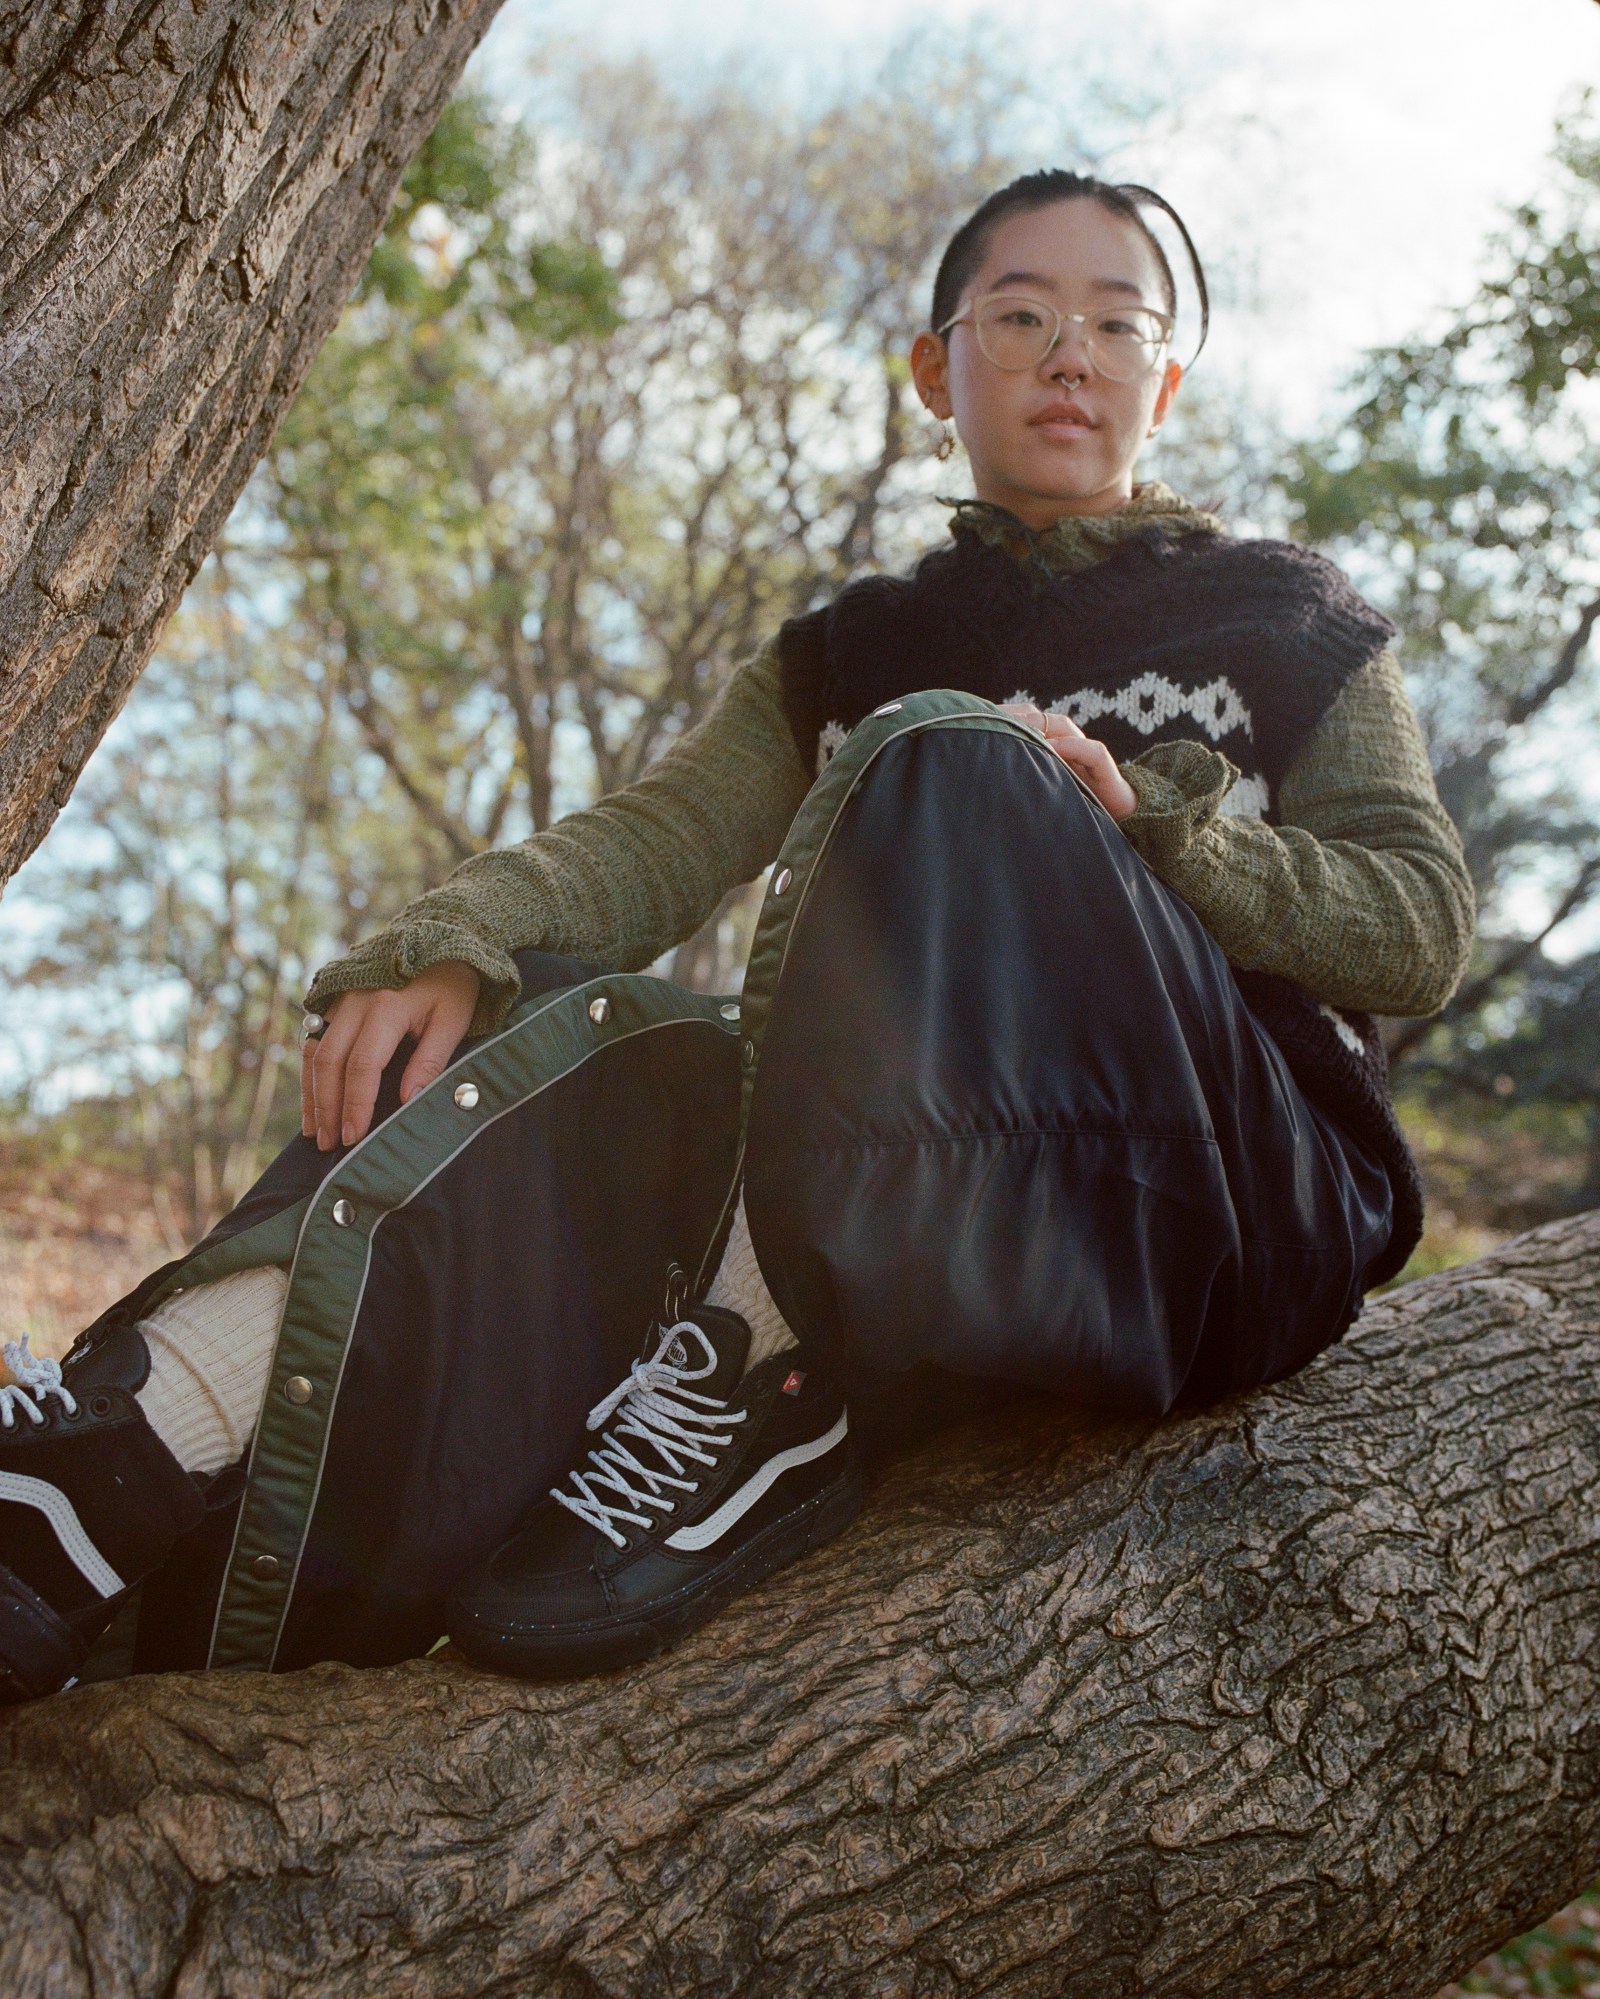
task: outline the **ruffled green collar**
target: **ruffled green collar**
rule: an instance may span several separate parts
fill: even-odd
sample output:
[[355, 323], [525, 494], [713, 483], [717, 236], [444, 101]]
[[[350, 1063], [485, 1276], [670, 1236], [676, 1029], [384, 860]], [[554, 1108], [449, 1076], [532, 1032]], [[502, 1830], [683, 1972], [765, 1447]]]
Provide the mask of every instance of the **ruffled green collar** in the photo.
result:
[[1224, 531], [1222, 522], [1214, 515], [1192, 505], [1159, 480], [1136, 486], [1129, 501], [1113, 514], [1094, 516], [1066, 516], [1045, 530], [1030, 529], [1010, 511], [994, 503], [973, 498], [944, 501], [953, 509], [951, 533], [969, 532], [988, 545], [1000, 547], [1047, 572], [1057, 574], [1086, 568], [1101, 560], [1132, 537], [1153, 527], [1175, 534]]

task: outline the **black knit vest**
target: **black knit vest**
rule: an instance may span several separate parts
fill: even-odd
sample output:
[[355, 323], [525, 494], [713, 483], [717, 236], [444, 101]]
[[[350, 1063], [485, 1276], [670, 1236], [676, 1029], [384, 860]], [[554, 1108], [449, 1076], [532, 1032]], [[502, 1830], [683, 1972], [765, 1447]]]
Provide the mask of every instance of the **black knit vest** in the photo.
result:
[[[1303, 743], [1351, 677], [1388, 645], [1396, 629], [1325, 559], [1296, 545], [1150, 527], [1090, 567], [1060, 573], [985, 542], [959, 517], [951, 544], [923, 558], [909, 576], [862, 578], [821, 609], [787, 622], [779, 632], [784, 709], [806, 766], [820, 767], [859, 721], [889, 699], [942, 687], [1003, 703], [1019, 699], [1068, 714], [1123, 761], [1164, 740], [1195, 739], [1226, 754], [1242, 773], [1228, 807], [1272, 820], [1279, 784]], [[1279, 1047], [1304, 1093], [1384, 1163], [1394, 1192], [1394, 1231], [1387, 1249], [1365, 1274], [1369, 1287], [1398, 1272], [1421, 1234], [1422, 1192], [1416, 1166], [1393, 1112], [1381, 1039], [1371, 1015], [1321, 1006], [1300, 986], [1278, 976], [1235, 970], [1242, 997]]]

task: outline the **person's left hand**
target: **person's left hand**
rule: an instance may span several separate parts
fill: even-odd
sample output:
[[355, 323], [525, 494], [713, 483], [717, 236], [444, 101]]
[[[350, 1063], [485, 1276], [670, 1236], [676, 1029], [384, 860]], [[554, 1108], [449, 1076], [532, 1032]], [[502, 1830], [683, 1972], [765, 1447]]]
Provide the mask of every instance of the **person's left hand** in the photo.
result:
[[1090, 737], [1067, 715], [1043, 711], [1030, 703], [1002, 704], [1001, 711], [1042, 734], [1050, 748], [1070, 767], [1116, 822], [1126, 820], [1137, 807], [1138, 799], [1105, 744]]

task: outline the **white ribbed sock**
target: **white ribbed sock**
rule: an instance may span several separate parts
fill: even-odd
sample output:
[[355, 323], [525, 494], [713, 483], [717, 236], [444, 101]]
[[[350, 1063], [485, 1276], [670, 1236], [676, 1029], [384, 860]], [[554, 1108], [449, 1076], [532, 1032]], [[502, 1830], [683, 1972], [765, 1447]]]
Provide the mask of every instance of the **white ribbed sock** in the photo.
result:
[[[150, 1351], [151, 1372], [137, 1398], [154, 1430], [185, 1469], [208, 1474], [243, 1456], [258, 1419], [288, 1285], [287, 1273], [271, 1266], [243, 1272], [167, 1299], [138, 1327]], [[748, 1367], [798, 1344], [769, 1292], [756, 1260], [741, 1195], [722, 1263], [706, 1297], [708, 1303], [737, 1311], [751, 1327]]]
[[741, 1193], [725, 1253], [716, 1275], [706, 1295], [706, 1303], [738, 1312], [750, 1325], [751, 1339], [747, 1368], [798, 1344], [772, 1297], [756, 1261]]
[[154, 1431], [186, 1471], [212, 1473], [244, 1455], [259, 1415], [288, 1287], [288, 1274], [274, 1265], [245, 1271], [166, 1299], [139, 1327], [150, 1352], [151, 1372], [137, 1398]]

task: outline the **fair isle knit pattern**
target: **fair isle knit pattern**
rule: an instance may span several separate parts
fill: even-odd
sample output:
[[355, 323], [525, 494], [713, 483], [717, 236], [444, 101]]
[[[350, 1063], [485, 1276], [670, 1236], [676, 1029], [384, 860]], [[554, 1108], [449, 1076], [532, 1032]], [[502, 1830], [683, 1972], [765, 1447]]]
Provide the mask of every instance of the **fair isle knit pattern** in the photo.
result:
[[[1095, 724], [1108, 715], [1117, 717], [1146, 737], [1163, 731], [1169, 738], [1176, 732], [1173, 726], [1188, 720], [1215, 746], [1233, 733], [1253, 734], [1252, 718], [1237, 690], [1224, 676], [1200, 688], [1188, 690], [1160, 674], [1145, 673], [1113, 693], [1090, 689], [1064, 695], [1048, 703], [1045, 712], [1063, 714], [1089, 733], [1096, 733]], [[1272, 803], [1266, 780], [1259, 775], [1242, 771], [1218, 808], [1225, 815], [1263, 817]], [[832, 722], [821, 732], [829, 756], [848, 733]], [[1016, 690], [1003, 705], [1024, 704], [1043, 706], [1029, 689]], [[819, 770], [826, 757], [819, 752]]]
[[1052, 712], [1064, 713], [1085, 729], [1102, 718], [1114, 715], [1146, 737], [1181, 721], [1193, 724], [1215, 745], [1234, 732], [1252, 733], [1251, 714], [1231, 681], [1222, 676], [1198, 688], [1187, 688], [1159, 673], [1146, 672], [1115, 691], [1084, 689], [1063, 696], [1049, 705]]
[[1021, 700], [1070, 716], [1126, 763], [1156, 744], [1190, 739], [1220, 751], [1240, 774], [1230, 802], [1235, 811], [1271, 818], [1277, 786], [1305, 739], [1353, 676], [1382, 652], [1395, 630], [1326, 559], [1290, 543], [1236, 540], [1169, 494], [1160, 513], [1146, 497], [1141, 526], [1090, 567], [1058, 563], [1059, 528], [1041, 536], [987, 502], [958, 503], [951, 544], [924, 557], [909, 575], [861, 578], [819, 610], [789, 621], [780, 634], [785, 706], [801, 757], [820, 766], [861, 718], [885, 702], [928, 687], [949, 687], [1000, 703]]

